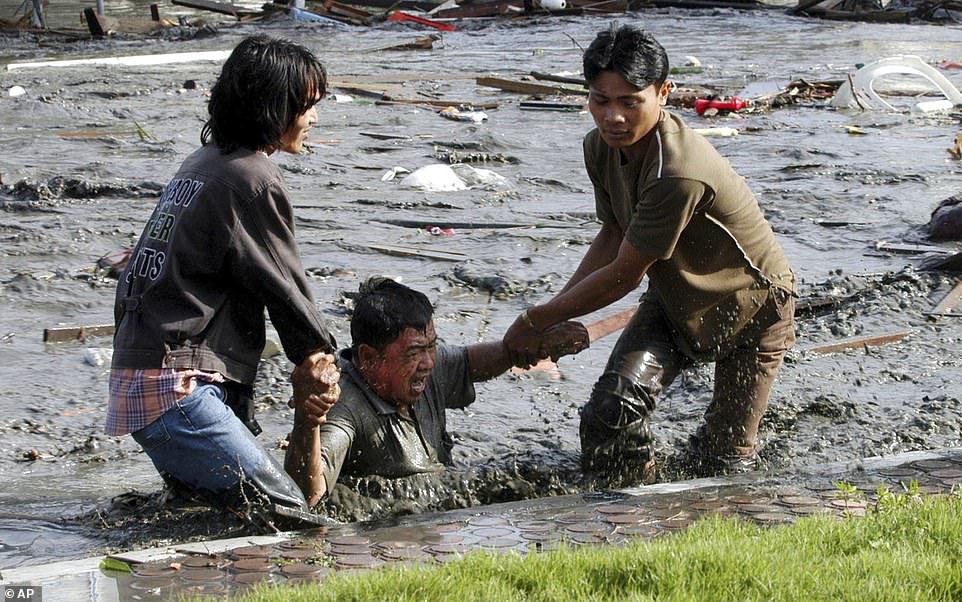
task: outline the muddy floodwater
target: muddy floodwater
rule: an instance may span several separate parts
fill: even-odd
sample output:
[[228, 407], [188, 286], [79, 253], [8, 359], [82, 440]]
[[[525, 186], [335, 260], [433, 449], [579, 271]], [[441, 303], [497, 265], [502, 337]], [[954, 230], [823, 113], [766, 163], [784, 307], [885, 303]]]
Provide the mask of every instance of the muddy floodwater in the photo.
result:
[[[393, 82], [395, 97], [498, 103], [479, 124], [449, 121], [424, 106], [376, 104], [372, 98], [339, 89], [321, 104], [308, 153], [278, 157], [295, 204], [298, 239], [317, 304], [341, 344], [349, 344], [345, 295], [370, 275], [387, 274], [425, 292], [436, 305], [437, 331], [450, 344], [498, 338], [521, 310], [563, 287], [598, 228], [579, 141], [592, 125], [587, 113], [520, 110], [520, 97], [477, 86], [474, 77], [487, 72], [515, 78], [532, 71], [577, 74], [581, 47], [613, 21], [638, 21], [656, 34], [677, 66], [696, 56], [705, 68], [675, 81], [736, 93], [752, 82], [842, 80], [856, 65], [894, 54], [914, 54], [931, 63], [962, 60], [962, 25], [885, 25], [808, 20], [774, 10], [651, 10], [624, 16], [464, 22], [427, 52], [378, 52], [426, 32], [388, 23], [368, 29], [277, 22], [181, 29], [153, 37], [86, 41], [20, 36], [0, 36], [0, 516], [0, 569], [244, 528], [206, 512], [160, 506], [161, 480], [133, 440], [103, 435], [110, 337], [45, 345], [44, 328], [110, 324], [115, 283], [96, 261], [133, 245], [161, 189], [198, 142], [207, 92], [220, 67], [213, 61], [147, 67], [83, 66], [5, 70], [4, 63], [60, 59], [232, 49], [241, 36], [260, 31], [289, 37], [314, 49], [327, 65], [332, 81]], [[838, 302], [799, 313], [797, 348], [788, 356], [760, 431], [760, 454], [766, 467], [781, 468], [960, 445], [962, 378], [962, 320], [956, 315], [933, 320], [927, 314], [955, 285], [959, 275], [919, 269], [924, 257], [877, 250], [877, 242], [918, 243], [931, 211], [943, 198], [962, 192], [962, 163], [947, 152], [962, 129], [958, 112], [922, 114], [907, 111], [927, 85], [920, 78], [896, 80], [889, 100], [904, 112], [841, 112], [814, 101], [775, 110], [706, 119], [689, 109], [678, 110], [692, 125], [737, 127], [738, 136], [711, 139], [752, 186], [801, 280], [802, 300], [833, 296]], [[456, 466], [446, 475], [393, 482], [369, 480], [337, 486], [328, 506], [335, 517], [354, 520], [588, 490], [607, 485], [585, 479], [578, 468], [578, 413], [615, 340], [614, 334], [558, 364], [558, 371], [504, 376], [478, 386], [478, 401], [466, 411], [448, 412]], [[680, 458], [710, 399], [712, 372], [703, 367], [679, 379], [660, 399], [654, 421], [663, 480], [689, 478]], [[498, 172], [504, 183], [436, 194], [407, 188], [382, 177], [395, 166], [413, 170], [453, 155], [490, 161], [470, 165]], [[289, 362], [277, 355], [263, 362], [257, 389], [263, 443], [277, 454], [293, 417], [287, 406]], [[812, 353], [810, 348], [857, 336], [905, 332], [912, 334], [893, 344], [831, 354]], [[384, 254], [377, 244], [464, 254], [461, 261]], [[629, 306], [638, 294], [585, 319], [587, 323]], [[962, 86], [962, 71], [943, 71], [956, 86]], [[958, 241], [940, 247], [958, 252]], [[8, 96], [15, 85], [26, 94]]]

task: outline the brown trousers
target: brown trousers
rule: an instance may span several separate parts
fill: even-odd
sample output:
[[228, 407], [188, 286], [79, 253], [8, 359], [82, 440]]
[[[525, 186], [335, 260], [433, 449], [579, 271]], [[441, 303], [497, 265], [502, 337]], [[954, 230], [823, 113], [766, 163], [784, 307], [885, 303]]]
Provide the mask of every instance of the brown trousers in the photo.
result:
[[[715, 361], [715, 386], [712, 400], [705, 414], [705, 424], [700, 433], [701, 445], [705, 451], [714, 455], [748, 455], [754, 451], [760, 421], [767, 408], [772, 385], [787, 351], [795, 342], [794, 319], [795, 301], [788, 292], [776, 288], [767, 302], [726, 348], [724, 354]], [[604, 436], [604, 431], [611, 427], [611, 436], [635, 430], [639, 433], [647, 433], [647, 426], [639, 424], [637, 429], [594, 419], [588, 424], [585, 417], [604, 415], [613, 416], [612, 407], [615, 403], [632, 408], [634, 413], [621, 411], [622, 420], [648, 421], [645, 408], [653, 409], [658, 394], [684, 370], [695, 364], [697, 360], [685, 354], [676, 343], [676, 333], [652, 291], [643, 295], [636, 313], [618, 340], [610, 356], [605, 370], [582, 413], [582, 452], [591, 452]], [[631, 382], [635, 387], [617, 386], [621, 400], [612, 399], [612, 387], [603, 384], [615, 381]], [[634, 392], [638, 400], [626, 400], [623, 395], [626, 389]]]

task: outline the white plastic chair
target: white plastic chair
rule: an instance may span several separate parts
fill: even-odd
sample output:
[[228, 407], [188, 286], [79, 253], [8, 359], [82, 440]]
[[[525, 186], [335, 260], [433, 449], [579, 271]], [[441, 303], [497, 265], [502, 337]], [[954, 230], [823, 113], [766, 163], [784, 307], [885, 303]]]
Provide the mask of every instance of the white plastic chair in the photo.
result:
[[962, 94], [945, 76], [923, 61], [920, 57], [912, 55], [900, 55], [881, 59], [865, 65], [856, 72], [849, 81], [842, 84], [831, 102], [831, 106], [838, 108], [882, 108], [894, 111], [899, 111], [880, 97], [874, 90], [873, 83], [877, 78], [893, 74], [909, 74], [919, 76], [929, 80], [948, 100], [922, 101], [913, 106], [915, 110], [922, 111], [943, 110], [962, 105]]

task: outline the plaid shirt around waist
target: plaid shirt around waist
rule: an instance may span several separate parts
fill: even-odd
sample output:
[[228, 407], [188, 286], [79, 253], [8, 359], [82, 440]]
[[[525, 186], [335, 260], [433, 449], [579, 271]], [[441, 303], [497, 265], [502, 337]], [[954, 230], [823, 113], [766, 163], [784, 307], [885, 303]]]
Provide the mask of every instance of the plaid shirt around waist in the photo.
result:
[[223, 383], [225, 378], [219, 373], [188, 369], [161, 368], [153, 369], [113, 368], [110, 375], [108, 407], [105, 431], [107, 435], [118, 436], [138, 431], [151, 423], [195, 390], [197, 383]]

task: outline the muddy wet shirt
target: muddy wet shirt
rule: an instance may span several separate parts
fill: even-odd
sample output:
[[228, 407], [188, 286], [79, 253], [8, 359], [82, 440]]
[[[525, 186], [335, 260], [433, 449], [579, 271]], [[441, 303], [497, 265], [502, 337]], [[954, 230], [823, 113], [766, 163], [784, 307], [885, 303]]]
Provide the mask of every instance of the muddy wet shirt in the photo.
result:
[[453, 444], [446, 430], [446, 409], [463, 409], [475, 400], [475, 389], [470, 379], [467, 348], [439, 345], [435, 364], [423, 394], [412, 406], [411, 417], [403, 416], [396, 407], [379, 397], [367, 383], [353, 364], [350, 350], [342, 351], [339, 358], [341, 396], [319, 429], [323, 472], [330, 490], [341, 473], [358, 476], [377, 475], [392, 478], [442, 470], [444, 464], [450, 463], [450, 452]]
[[[720, 338], [731, 335], [721, 326], [700, 326], [699, 316], [709, 316], [713, 308], [722, 306], [728, 298], [736, 307], [726, 307], [726, 312], [752, 314], [751, 297], [734, 297], [733, 293], [766, 287], [765, 281], [794, 293], [795, 280], [786, 258], [749, 187], [707, 139], [687, 127], [677, 116], [663, 110], [657, 125], [640, 143], [645, 150], [638, 160], [624, 161], [620, 151], [607, 146], [596, 129], [588, 133], [584, 141], [584, 157], [587, 171], [594, 187], [598, 219], [617, 228], [641, 253], [658, 258], [648, 271], [649, 284], [674, 326], [690, 341]], [[695, 332], [716, 327], [718, 332]]]

